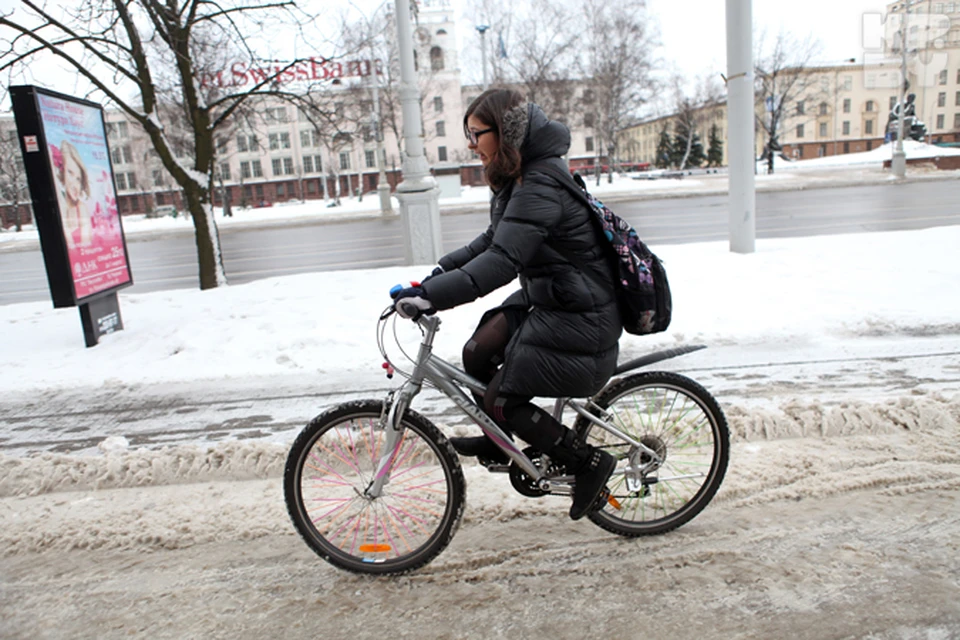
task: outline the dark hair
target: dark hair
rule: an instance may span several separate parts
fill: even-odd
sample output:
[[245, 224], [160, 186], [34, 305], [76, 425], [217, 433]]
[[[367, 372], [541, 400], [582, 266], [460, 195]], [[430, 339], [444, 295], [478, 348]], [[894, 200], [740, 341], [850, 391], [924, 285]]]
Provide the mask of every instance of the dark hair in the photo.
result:
[[511, 89], [489, 89], [481, 94], [470, 103], [463, 118], [464, 134], [469, 136], [467, 121], [471, 115], [494, 129], [499, 141], [498, 152], [490, 161], [485, 169], [486, 180], [491, 187], [497, 191], [521, 175], [521, 155], [519, 150], [503, 140], [503, 115], [512, 108], [525, 103], [525, 100], [521, 94]]

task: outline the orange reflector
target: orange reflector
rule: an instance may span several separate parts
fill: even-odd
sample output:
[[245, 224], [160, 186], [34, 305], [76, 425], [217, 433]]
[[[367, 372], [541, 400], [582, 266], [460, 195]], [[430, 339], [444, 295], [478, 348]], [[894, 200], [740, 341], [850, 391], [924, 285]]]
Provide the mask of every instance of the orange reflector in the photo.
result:
[[608, 496], [607, 501], [612, 507], [618, 511], [622, 509], [621, 505], [612, 494]]
[[360, 545], [359, 550], [365, 553], [383, 553], [391, 551], [391, 546], [384, 544], [363, 544], [365, 545]]

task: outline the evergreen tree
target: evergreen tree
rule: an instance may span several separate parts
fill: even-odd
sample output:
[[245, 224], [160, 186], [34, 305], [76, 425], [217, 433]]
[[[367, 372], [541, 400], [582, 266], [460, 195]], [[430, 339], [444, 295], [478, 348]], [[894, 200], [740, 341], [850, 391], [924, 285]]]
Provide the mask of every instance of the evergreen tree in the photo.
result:
[[683, 132], [678, 131], [675, 135], [671, 145], [670, 166], [675, 168], [679, 168], [683, 159], [686, 149], [687, 139]]
[[702, 142], [701, 143], [700, 134], [694, 133], [689, 155], [688, 154], [686, 165], [693, 167], [700, 167], [706, 159]]
[[662, 169], [668, 168], [671, 164], [671, 159], [673, 155], [673, 146], [668, 132], [665, 127], [660, 134], [656, 151], [656, 157], [655, 166]]
[[723, 159], [723, 142], [719, 134], [719, 127], [714, 123], [710, 129], [707, 156], [707, 166], [716, 167], [721, 166]]

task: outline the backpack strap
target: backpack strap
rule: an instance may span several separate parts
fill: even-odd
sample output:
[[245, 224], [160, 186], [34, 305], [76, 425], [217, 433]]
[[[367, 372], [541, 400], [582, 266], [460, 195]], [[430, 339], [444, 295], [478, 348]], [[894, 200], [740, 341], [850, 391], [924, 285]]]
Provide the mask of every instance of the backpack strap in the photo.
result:
[[[530, 170], [537, 170], [556, 178], [565, 189], [572, 194], [586, 207], [594, 228], [596, 232], [602, 234], [602, 229], [598, 229], [598, 222], [591, 203], [586, 194], [586, 188], [579, 174], [572, 175], [567, 171], [561, 170], [547, 161], [537, 161], [525, 167], [524, 173]], [[548, 239], [547, 243], [555, 250], [587, 276], [603, 286], [616, 292], [615, 280], [612, 273], [609, 282], [589, 268], [585, 262], [571, 252]], [[602, 242], [602, 238], [598, 238], [598, 242]]]

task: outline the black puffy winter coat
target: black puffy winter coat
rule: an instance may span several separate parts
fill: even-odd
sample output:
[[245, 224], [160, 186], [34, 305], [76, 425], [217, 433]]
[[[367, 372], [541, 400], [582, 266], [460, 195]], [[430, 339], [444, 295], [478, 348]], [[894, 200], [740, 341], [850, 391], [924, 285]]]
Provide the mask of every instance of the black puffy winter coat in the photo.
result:
[[[563, 156], [570, 147], [570, 132], [563, 124], [549, 120], [538, 106], [529, 105], [527, 135], [521, 148], [523, 171], [522, 180], [498, 191], [491, 200], [491, 224], [487, 230], [466, 246], [443, 257], [439, 262], [445, 271], [423, 283], [425, 293], [435, 307], [442, 310], [470, 302], [511, 282], [519, 274], [521, 289], [507, 298], [503, 305], [517, 305], [530, 311], [507, 347], [500, 391], [511, 394], [547, 397], [592, 395], [608, 381], [616, 366], [621, 323], [613, 291], [611, 266], [605, 254], [589, 210], [551, 175], [538, 171], [534, 163], [547, 162], [567, 172]], [[592, 277], [583, 273], [579, 267], [593, 271]]]

